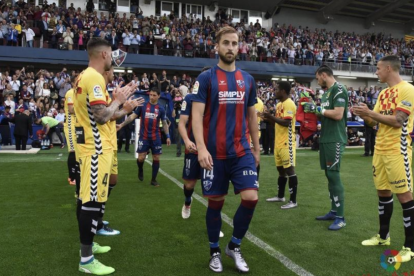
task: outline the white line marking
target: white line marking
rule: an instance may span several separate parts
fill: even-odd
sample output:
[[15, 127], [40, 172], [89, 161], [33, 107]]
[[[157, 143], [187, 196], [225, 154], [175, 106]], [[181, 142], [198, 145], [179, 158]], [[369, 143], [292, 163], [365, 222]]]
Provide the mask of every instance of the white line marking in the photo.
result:
[[[248, 231], [244, 237], [254, 244], [279, 261], [287, 268], [293, 272], [297, 275], [302, 276], [315, 276], [298, 265], [268, 244]], [[170, 175], [160, 168], [159, 171], [160, 173], [169, 179], [182, 189], [183, 188], [183, 184], [175, 178]], [[207, 207], [208, 205], [207, 201], [196, 193], [193, 193], [193, 197], [202, 204]], [[222, 220], [232, 227], [233, 227], [232, 219], [222, 212]], [[148, 164], [152, 165], [152, 162], [145, 160]]]

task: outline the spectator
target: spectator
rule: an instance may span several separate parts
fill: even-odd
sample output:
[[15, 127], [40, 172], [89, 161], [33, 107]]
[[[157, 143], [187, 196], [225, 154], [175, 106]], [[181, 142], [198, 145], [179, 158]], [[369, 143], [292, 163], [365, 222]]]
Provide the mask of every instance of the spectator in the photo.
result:
[[56, 119], [46, 116], [47, 117], [42, 117], [40, 120], [39, 118], [35, 120], [35, 123], [39, 125], [43, 125], [42, 131], [44, 129], [45, 129], [45, 133], [42, 138], [46, 138], [48, 136], [51, 143], [52, 145], [53, 141], [53, 137], [52, 134], [55, 133], [58, 137], [61, 143], [61, 148], [64, 148], [64, 142], [62, 136], [58, 127], [59, 123]]
[[33, 41], [35, 34], [33, 30], [29, 27], [28, 27], [21, 30], [25, 33], [26, 39], [27, 47], [33, 48]]
[[166, 92], [168, 87], [169, 87], [170, 83], [170, 81], [167, 77], [166, 71], [164, 69], [162, 72], [161, 80], [160, 78], [161, 90], [162, 92]]
[[30, 111], [21, 109], [20, 112], [10, 119], [10, 122], [14, 123], [15, 125], [14, 129], [15, 145], [16, 150], [26, 150], [26, 146], [28, 138], [28, 137], [32, 138], [33, 134], [32, 129], [32, 121], [30, 115]]
[[64, 43], [67, 43], [68, 45], [68, 50], [72, 50], [73, 48], [73, 44], [74, 44], [73, 40], [74, 36], [73, 32], [72, 32], [70, 27], [68, 27], [67, 26], [66, 31], [63, 35], [63, 39]]
[[[48, 36], [48, 28], [49, 26], [47, 22], [46, 17], [43, 16], [42, 19], [41, 24], [40, 22], [39, 26], [42, 36], [43, 42], [48, 41], [49, 37]], [[40, 48], [43, 48], [43, 46], [41, 42]]]
[[9, 30], [8, 29], [7, 44], [9, 46], [17, 46], [18, 44], [18, 31], [15, 29], [15, 25], [13, 24], [11, 24]]
[[137, 54], [139, 53], [139, 46], [141, 42], [141, 37], [138, 33], [138, 30], [134, 30], [132, 35], [131, 36], [131, 51], [132, 53]]
[[355, 132], [352, 128], [348, 128], [348, 134], [347, 132], [348, 140], [348, 145], [351, 146], [357, 146], [361, 144], [360, 137], [359, 137], [357, 132]]
[[180, 83], [180, 85], [178, 89], [183, 98], [184, 97], [188, 94], [189, 90], [187, 85], [187, 81], [184, 79], [182, 79]]
[[6, 97], [6, 101], [4, 102], [6, 114], [11, 114], [12, 117], [15, 113], [15, 109], [16, 105], [14, 100], [12, 96], [13, 95], [7, 95], [9, 96], [4, 96]]
[[315, 151], [319, 151], [319, 142], [321, 130], [321, 124], [318, 124], [317, 126], [317, 130], [312, 136], [311, 149]]
[[127, 53], [129, 53], [129, 48], [131, 44], [132, 35], [130, 34], [128, 29], [126, 27], [125, 30], [123, 34], [122, 35], [123, 40], [123, 44]]

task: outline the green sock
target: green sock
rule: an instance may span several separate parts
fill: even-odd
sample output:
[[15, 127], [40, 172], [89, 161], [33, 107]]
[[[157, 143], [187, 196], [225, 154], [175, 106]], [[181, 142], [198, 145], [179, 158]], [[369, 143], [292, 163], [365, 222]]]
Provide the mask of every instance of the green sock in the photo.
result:
[[340, 217], [344, 217], [344, 188], [342, 183], [340, 177], [339, 171], [335, 171], [327, 170], [327, 175], [329, 182], [329, 187], [332, 203], [332, 208], [337, 211], [337, 216]]

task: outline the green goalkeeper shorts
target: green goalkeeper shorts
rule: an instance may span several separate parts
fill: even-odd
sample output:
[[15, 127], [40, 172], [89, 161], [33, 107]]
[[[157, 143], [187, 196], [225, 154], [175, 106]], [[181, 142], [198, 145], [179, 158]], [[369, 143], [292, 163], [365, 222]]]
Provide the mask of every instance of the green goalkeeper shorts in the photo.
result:
[[340, 168], [341, 158], [345, 148], [345, 144], [341, 143], [321, 143], [320, 146], [320, 161], [321, 169], [324, 170], [329, 170], [340, 171]]

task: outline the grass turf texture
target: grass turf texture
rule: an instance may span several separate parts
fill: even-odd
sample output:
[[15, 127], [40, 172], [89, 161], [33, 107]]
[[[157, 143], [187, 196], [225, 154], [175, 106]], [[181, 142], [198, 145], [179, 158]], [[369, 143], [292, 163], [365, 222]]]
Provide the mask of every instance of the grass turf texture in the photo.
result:
[[[269, 203], [264, 200], [277, 192], [277, 173], [272, 156], [262, 156], [261, 163], [259, 202], [249, 231], [314, 275], [335, 275], [344, 276], [369, 274], [373, 276], [392, 275], [380, 267], [380, 257], [385, 249], [401, 249], [404, 239], [401, 207], [396, 197], [394, 201], [394, 212], [391, 224], [391, 247], [363, 247], [360, 243], [378, 232], [377, 198], [372, 180], [371, 163], [373, 159], [360, 157], [362, 149], [346, 149], [342, 164], [342, 177], [345, 187], [345, 216], [348, 226], [337, 233], [326, 230], [331, 222], [320, 222], [315, 220], [316, 216], [325, 214], [330, 208], [326, 179], [319, 167], [318, 153], [307, 150], [297, 151], [298, 199], [298, 209], [280, 210], [281, 203]], [[0, 236], [0, 275], [78, 275], [77, 266], [79, 259], [79, 237], [75, 214], [74, 187], [67, 184], [67, 151], [55, 148], [49, 151], [42, 151], [36, 155], [0, 155], [0, 221], [2, 232]], [[118, 185], [113, 191], [108, 202], [104, 219], [110, 221], [112, 228], [121, 230], [121, 235], [114, 237], [96, 237], [95, 242], [113, 247], [109, 253], [95, 256], [103, 263], [114, 267], [117, 275], [214, 275], [208, 268], [209, 252], [205, 221], [205, 207], [197, 201], [193, 201], [191, 218], [187, 220], [181, 219], [181, 209], [184, 199], [182, 189], [159, 173], [157, 181], [162, 185], [158, 188], [150, 185], [151, 167], [146, 163], [144, 167], [144, 182], [138, 181], [136, 164], [133, 154], [118, 153], [119, 167]], [[248, 240], [244, 240], [242, 246], [245, 258], [250, 267], [250, 275], [296, 275]], [[165, 148], [161, 160], [161, 169], [181, 181], [183, 158], [175, 157], [175, 147]], [[234, 196], [232, 186], [222, 211], [232, 218], [240, 202], [239, 196]], [[238, 275], [232, 260], [223, 256], [224, 275]], [[221, 239], [222, 253], [231, 236], [232, 228], [223, 222], [225, 237]], [[414, 270], [414, 261], [401, 265], [397, 275]], [[198, 182], [195, 193], [201, 194], [201, 188]], [[289, 195], [286, 188], [286, 199]]]

